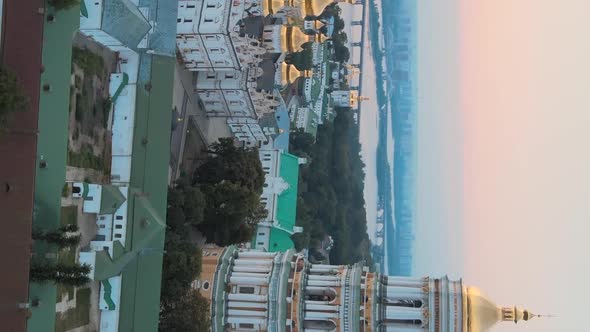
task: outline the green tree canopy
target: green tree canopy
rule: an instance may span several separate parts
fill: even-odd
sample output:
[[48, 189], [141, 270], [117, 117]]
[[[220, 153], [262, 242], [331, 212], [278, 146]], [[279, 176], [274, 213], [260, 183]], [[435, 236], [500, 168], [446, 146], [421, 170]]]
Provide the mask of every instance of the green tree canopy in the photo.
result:
[[244, 187], [260, 195], [262, 192], [262, 187], [264, 183], [264, 174], [259, 159], [257, 149], [247, 149], [236, 147], [231, 138], [221, 138], [218, 143], [214, 143], [208, 151], [212, 155], [195, 171], [194, 178], [195, 184], [206, 185], [214, 185], [224, 181], [228, 181]]
[[298, 52], [288, 53], [284, 61], [289, 64], [293, 64], [298, 70], [302, 71], [307, 70], [311, 70], [313, 65], [313, 58], [312, 43], [308, 42], [302, 45], [302, 50]]
[[31, 270], [30, 275], [31, 281], [38, 282], [38, 283], [53, 282], [66, 285], [77, 286], [82, 286], [90, 281], [89, 274], [91, 269], [89, 265], [54, 263], [43, 260], [34, 260], [31, 265]]
[[186, 293], [179, 297], [177, 301], [169, 305], [161, 306], [159, 329], [162, 332], [174, 331], [191, 332], [201, 332], [210, 330], [210, 312], [208, 300], [201, 295], [198, 291], [190, 289]]
[[203, 230], [208, 239], [212, 240], [219, 245], [226, 245], [243, 241], [248, 239], [256, 226], [248, 221], [255, 220], [259, 213], [260, 201], [260, 194], [250, 190], [246, 187], [229, 181], [225, 181], [215, 185], [203, 185], [203, 191], [207, 198], [207, 205], [205, 211], [205, 221], [200, 229]]
[[315, 144], [309, 144], [309, 139], [299, 132], [293, 133], [290, 138], [290, 151], [299, 156], [309, 156], [311, 161], [300, 170], [299, 193], [297, 208], [297, 225], [302, 226], [305, 232], [293, 238], [298, 250], [307, 247], [311, 249], [311, 254], [319, 260], [323, 256], [316, 253], [330, 234], [334, 240], [334, 246], [330, 252], [330, 263], [347, 264], [363, 260], [370, 261], [370, 242], [368, 238], [363, 194], [364, 184], [364, 165], [360, 157], [360, 144], [358, 140], [358, 126], [354, 124], [353, 113], [347, 108], [336, 108], [336, 117], [332, 123], [327, 122], [318, 127]]
[[182, 235], [174, 232], [168, 232], [166, 236], [165, 245], [165, 253], [163, 263], [161, 298], [161, 303], [165, 306], [174, 302], [185, 294], [193, 280], [195, 280], [201, 271], [201, 265], [202, 255], [201, 250], [189, 241], [188, 237]]

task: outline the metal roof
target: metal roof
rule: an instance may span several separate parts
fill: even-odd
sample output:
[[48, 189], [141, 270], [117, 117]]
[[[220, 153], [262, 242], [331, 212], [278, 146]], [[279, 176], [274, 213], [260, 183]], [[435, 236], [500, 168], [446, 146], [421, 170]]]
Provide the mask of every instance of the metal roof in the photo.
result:
[[147, 19], [130, 0], [108, 0], [103, 2], [102, 25], [102, 29], [125, 45], [130, 48], [136, 50], [137, 46], [150, 30], [151, 26]]
[[292, 231], [296, 223], [296, 213], [298, 193], [299, 163], [299, 158], [284, 151], [281, 155], [279, 176], [289, 185], [289, 188], [283, 191], [278, 197], [277, 210], [277, 219], [281, 228]]

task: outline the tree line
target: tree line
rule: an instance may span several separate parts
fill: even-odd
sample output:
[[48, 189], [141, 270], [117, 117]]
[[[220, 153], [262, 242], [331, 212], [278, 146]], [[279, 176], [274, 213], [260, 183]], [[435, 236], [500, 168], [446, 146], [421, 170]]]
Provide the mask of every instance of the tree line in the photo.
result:
[[[82, 286], [90, 281], [89, 274], [92, 268], [87, 264], [55, 262], [45, 259], [35, 257], [31, 262], [30, 273], [30, 281], [40, 283], [52, 282], [65, 285], [78, 286]], [[62, 226], [55, 230], [48, 231], [42, 230], [34, 230], [32, 233], [32, 238], [37, 241], [43, 241], [48, 244], [56, 246], [60, 249], [70, 248], [72, 251], [79, 243], [80, 239], [80, 235], [76, 234], [71, 234], [78, 231], [78, 226], [74, 224], [71, 224]]]
[[201, 273], [202, 252], [191, 237], [195, 230], [200, 231], [210, 241], [222, 246], [250, 241], [259, 220], [266, 218], [266, 212], [259, 201], [264, 182], [264, 174], [256, 149], [245, 149], [236, 147], [232, 139], [228, 138], [215, 143], [205, 152], [207, 156], [195, 170], [192, 177], [183, 177], [168, 191], [167, 210], [167, 224], [160, 304], [160, 331], [208, 331], [210, 326], [209, 303], [199, 292], [192, 289], [191, 284]]
[[363, 195], [364, 185], [363, 163], [360, 157], [360, 148], [358, 126], [354, 123], [353, 114], [349, 108], [336, 108], [336, 117], [332, 123], [327, 122], [319, 126], [315, 143], [312, 135], [299, 130], [290, 134], [290, 152], [296, 155], [308, 158], [309, 162], [301, 168], [300, 173], [297, 212], [297, 225], [304, 227], [304, 233], [293, 236], [297, 249], [310, 248], [312, 255], [318, 257], [316, 253], [328, 236], [332, 236], [335, 244], [330, 252], [330, 264], [349, 264], [363, 260], [370, 261], [370, 243], [367, 232], [365, 204]]

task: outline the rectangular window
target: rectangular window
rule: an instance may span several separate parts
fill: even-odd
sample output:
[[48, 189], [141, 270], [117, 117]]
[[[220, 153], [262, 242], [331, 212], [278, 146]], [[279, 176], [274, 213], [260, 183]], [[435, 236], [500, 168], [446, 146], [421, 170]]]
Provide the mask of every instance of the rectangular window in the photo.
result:
[[259, 245], [261, 246], [265, 244], [262, 242], [258, 242], [258, 246]]
[[189, 4], [188, 3], [187, 8], [195, 8], [195, 5], [193, 4]]
[[115, 233], [115, 238], [121, 238], [121, 234], [117, 233], [116, 235]]
[[116, 218], [116, 220], [123, 220], [123, 216], [117, 215]]
[[205, 39], [209, 41], [213, 41], [216, 40], [215, 36], [208, 35], [204, 37], [206, 38]]
[[216, 74], [214, 73], [207, 73], [207, 79], [214, 79], [216, 78]]
[[255, 288], [254, 287], [244, 286], [240, 287], [239, 288], [239, 293], [244, 294], [254, 294], [255, 290]]
[[116, 225], [115, 228], [118, 229], [122, 229], [122, 225]]
[[204, 20], [205, 23], [211, 23], [214, 21], [212, 20], [214, 19], [206, 18]]
[[254, 324], [252, 323], [240, 323], [239, 326], [241, 328], [245, 328], [252, 329], [254, 328]]
[[257, 234], [260, 236], [264, 236], [266, 234], [262, 232]]
[[234, 74], [232, 73], [226, 73], [225, 76], [226, 79], [232, 79], [234, 78]]
[[210, 51], [212, 54], [218, 54], [220, 53], [220, 49], [218, 48], [211, 48]]

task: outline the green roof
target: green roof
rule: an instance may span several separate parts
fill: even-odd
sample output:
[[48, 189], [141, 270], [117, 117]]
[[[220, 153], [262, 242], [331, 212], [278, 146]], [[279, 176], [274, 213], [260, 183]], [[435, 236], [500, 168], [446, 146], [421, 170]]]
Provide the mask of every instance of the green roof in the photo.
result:
[[291, 231], [296, 223], [296, 213], [298, 194], [299, 164], [299, 160], [296, 156], [283, 152], [280, 157], [280, 165], [279, 176], [290, 186], [279, 195], [277, 202], [277, 219], [281, 228]]
[[269, 243], [269, 247], [268, 252], [283, 252], [290, 249], [293, 249], [295, 246], [291, 238], [291, 234], [283, 230], [278, 228], [272, 227], [270, 233]]
[[119, 207], [124, 203], [126, 199], [117, 187], [110, 185], [103, 185], [101, 193], [101, 204], [99, 214], [114, 214]]
[[150, 30], [152, 26], [134, 4], [129, 0], [110, 0], [103, 2], [102, 25], [102, 29], [122, 43], [132, 49], [137, 49], [137, 46]]
[[[172, 103], [172, 90], [175, 59], [171, 57], [152, 56], [142, 59], [142, 68], [144, 61], [151, 61], [150, 92], [140, 87], [149, 82], [138, 82], [131, 175], [131, 187], [135, 189], [129, 194], [128, 201], [135, 201], [133, 209], [129, 209], [128, 219], [133, 225], [127, 230], [126, 251], [132, 251], [135, 258], [126, 263], [122, 276], [119, 331], [158, 331], [160, 292], [164, 244], [168, 178], [168, 158], [161, 158], [169, 155], [170, 126], [171, 116], [170, 108]], [[122, 257], [125, 261], [129, 257]]]
[[97, 252], [96, 266], [95, 271], [95, 280], [104, 280], [111, 277], [116, 276], [124, 272], [128, 265], [133, 264], [135, 260], [141, 260], [146, 253], [149, 255], [156, 254], [162, 254], [164, 248], [159, 248], [154, 245], [153, 241], [159, 237], [165, 230], [165, 222], [153, 209], [147, 198], [143, 197], [139, 191], [133, 190], [130, 194], [128, 202], [128, 220], [132, 221], [128, 223], [126, 248], [122, 248], [120, 241], [114, 241], [113, 259], [104, 251]]
[[[72, 38], [79, 25], [80, 9], [77, 4], [67, 9], [57, 10], [47, 5], [44, 14], [42, 61], [44, 70], [41, 74], [38, 125], [37, 152], [34, 200], [33, 227], [47, 230], [58, 229], [61, 218], [61, 194], [65, 179], [67, 148], [71, 62]], [[27, 321], [27, 331], [53, 331], [55, 324], [56, 285], [52, 283], [30, 283], [29, 292], [29, 299], [38, 298], [40, 305], [30, 308], [31, 316]], [[56, 250], [37, 240], [34, 246], [35, 255], [42, 258], [48, 253], [56, 253]], [[53, 15], [56, 19], [51, 21], [46, 19], [49, 15]], [[40, 168], [41, 159], [45, 161], [46, 167]], [[50, 91], [44, 91], [45, 84], [49, 87]]]

